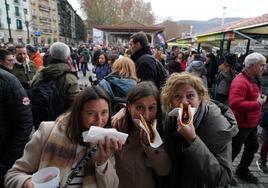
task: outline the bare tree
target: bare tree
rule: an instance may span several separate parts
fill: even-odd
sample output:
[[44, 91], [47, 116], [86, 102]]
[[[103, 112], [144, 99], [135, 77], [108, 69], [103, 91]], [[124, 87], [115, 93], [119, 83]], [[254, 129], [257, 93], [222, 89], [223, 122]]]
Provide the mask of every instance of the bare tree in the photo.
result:
[[165, 27], [165, 35], [167, 39], [169, 39], [177, 37], [181, 37], [183, 32], [187, 31], [190, 26], [186, 24], [179, 24], [176, 22], [171, 20], [171, 18], [166, 18], [168, 19], [164, 21], [161, 25]]
[[86, 21], [90, 29], [93, 25], [110, 24], [114, 24], [131, 20], [135, 20], [143, 24], [153, 24], [155, 20], [155, 17], [152, 11], [151, 3], [146, 3], [142, 0], [81, 0], [81, 8], [87, 17]]

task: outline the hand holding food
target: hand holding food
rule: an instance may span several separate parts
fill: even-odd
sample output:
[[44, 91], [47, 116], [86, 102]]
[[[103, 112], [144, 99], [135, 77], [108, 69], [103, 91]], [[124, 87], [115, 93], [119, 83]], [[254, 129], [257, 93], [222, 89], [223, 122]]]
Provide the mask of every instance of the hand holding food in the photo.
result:
[[179, 120], [180, 126], [187, 126], [191, 124], [193, 120], [193, 111], [190, 109], [192, 109], [190, 103], [189, 105], [185, 105], [181, 103], [180, 106], [181, 110], [182, 110]]
[[148, 125], [143, 116], [140, 114], [140, 118], [142, 119], [140, 119], [143, 125], [146, 130], [146, 131], [149, 135], [150, 139], [150, 142], [153, 143], [155, 139], [155, 133], [152, 127], [152, 125]]

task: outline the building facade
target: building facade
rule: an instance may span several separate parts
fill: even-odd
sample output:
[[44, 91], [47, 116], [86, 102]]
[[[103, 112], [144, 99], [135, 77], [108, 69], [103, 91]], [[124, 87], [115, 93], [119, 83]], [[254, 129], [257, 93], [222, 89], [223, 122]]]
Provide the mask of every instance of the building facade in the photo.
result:
[[32, 43], [35, 44], [39, 44], [43, 45], [46, 44], [50, 44], [54, 42], [59, 41], [59, 29], [57, 9], [57, 2], [54, 0], [30, 0], [31, 2], [31, 14], [32, 18], [30, 23], [31, 29], [31, 36], [33, 40]]
[[20, 42], [26, 43], [30, 41], [29, 21], [31, 18], [30, 11], [30, 7], [29, 0], [1, 0], [0, 3], [0, 42], [7, 42], [22, 43]]
[[59, 40], [68, 44], [77, 45], [82, 42], [85, 41], [86, 37], [86, 32], [85, 27], [83, 21], [73, 8], [67, 1], [68, 0], [57, 0], [58, 11], [59, 29]]
[[0, 0], [0, 42], [29, 43], [37, 45], [41, 45], [50, 44], [54, 42], [59, 41], [74, 45], [81, 43], [86, 40], [86, 32], [84, 24], [81, 18], [72, 7], [67, 0]]

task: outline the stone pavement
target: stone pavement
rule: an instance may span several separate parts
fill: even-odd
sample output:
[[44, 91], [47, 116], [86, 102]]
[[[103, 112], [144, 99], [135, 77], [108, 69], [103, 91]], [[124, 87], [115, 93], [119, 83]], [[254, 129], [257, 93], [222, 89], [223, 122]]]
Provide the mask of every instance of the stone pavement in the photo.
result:
[[[88, 70], [85, 78], [80, 70], [78, 73], [78, 77], [79, 77], [78, 81], [80, 88], [82, 87], [83, 88], [87, 86], [90, 86], [89, 78], [89, 74]], [[90, 63], [89, 68], [92, 68], [92, 66]]]
[[[234, 175], [235, 179], [237, 182], [237, 186], [232, 186], [232, 188], [268, 188], [268, 174], [263, 173], [262, 171], [258, 170], [256, 163], [256, 162], [259, 158], [260, 154], [259, 155], [260, 150], [255, 154], [255, 156], [253, 161], [251, 164], [250, 168], [249, 168], [252, 174], [258, 178], [258, 184], [250, 184], [244, 181], [239, 179]], [[243, 149], [238, 156], [236, 158], [233, 163], [233, 170], [234, 172], [236, 168], [239, 163], [242, 153]], [[259, 149], [260, 149], [261, 145], [261, 143], [260, 142]]]

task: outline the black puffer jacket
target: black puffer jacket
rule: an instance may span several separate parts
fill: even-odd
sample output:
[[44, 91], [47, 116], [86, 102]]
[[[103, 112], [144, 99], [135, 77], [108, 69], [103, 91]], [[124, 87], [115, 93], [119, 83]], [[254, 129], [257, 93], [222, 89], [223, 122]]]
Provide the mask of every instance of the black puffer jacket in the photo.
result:
[[0, 154], [0, 163], [9, 168], [12, 166], [16, 159], [20, 158], [23, 153], [24, 147], [27, 142], [33, 126], [33, 120], [31, 111], [30, 106], [30, 102], [25, 91], [17, 78], [13, 75], [7, 72], [0, 68]]
[[155, 61], [152, 57], [145, 55], [147, 54], [152, 55], [149, 45], [145, 48], [141, 49], [133, 54], [131, 57], [131, 58], [135, 63], [137, 76], [140, 80], [141, 81], [153, 81], [157, 86], [157, 70]]

